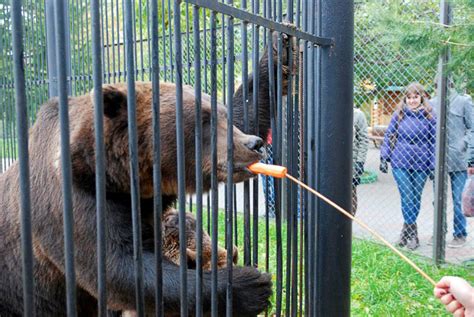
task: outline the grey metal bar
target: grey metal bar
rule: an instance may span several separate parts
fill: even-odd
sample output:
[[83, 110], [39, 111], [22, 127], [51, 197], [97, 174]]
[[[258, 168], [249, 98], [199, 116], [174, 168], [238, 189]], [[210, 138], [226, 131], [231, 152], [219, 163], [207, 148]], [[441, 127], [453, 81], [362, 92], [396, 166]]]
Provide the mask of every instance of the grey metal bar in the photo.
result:
[[130, 167], [130, 187], [132, 202], [132, 215], [133, 237], [135, 268], [135, 286], [136, 306], [137, 314], [141, 317], [145, 315], [144, 308], [144, 292], [143, 269], [142, 249], [140, 203], [139, 173], [138, 168], [138, 144], [137, 129], [136, 106], [134, 66], [134, 37], [133, 37], [132, 0], [125, 0], [124, 16], [125, 22], [125, 50], [127, 77], [127, 105], [128, 123], [129, 145]]
[[163, 31], [162, 40], [163, 62], [165, 63], [164, 68], [164, 80], [167, 81], [167, 74], [166, 55], [166, 35], [165, 16], [164, 12], [165, 8], [165, 0], [161, 0], [162, 16], [161, 25], [162, 33]]
[[58, 95], [57, 70], [57, 61], [55, 45], [56, 41], [56, 27], [54, 15], [54, 0], [45, 0], [45, 10], [47, 41], [47, 53], [48, 69], [49, 91], [49, 97], [59, 96]]
[[[185, 7], [185, 14], [186, 20], [185, 18], [186, 26], [186, 60], [187, 70], [186, 68], [187, 76], [187, 84], [191, 84], [191, 80], [190, 71], [191, 65], [190, 60], [191, 62], [190, 51], [190, 35], [189, 19], [190, 21], [189, 14], [189, 3], [186, 2]], [[199, 25], [198, 28], [199, 30]]]
[[211, 49], [211, 166], [212, 170], [211, 173], [211, 211], [212, 215], [211, 226], [212, 230], [211, 233], [212, 237], [211, 270], [211, 317], [218, 317], [218, 303], [217, 290], [218, 283], [217, 268], [218, 256], [217, 258], [218, 242], [218, 191], [217, 168], [217, 123], [218, 119], [217, 112], [217, 48], [216, 21], [216, 11], [211, 11], [210, 21], [211, 33], [211, 39], [210, 43]]
[[[244, 114], [244, 132], [248, 134], [249, 132], [249, 127], [248, 120], [249, 122], [248, 103], [249, 94], [248, 75], [248, 54], [247, 31], [248, 23], [243, 20], [241, 25], [242, 35], [242, 82], [243, 94], [242, 99]], [[250, 217], [250, 182], [245, 180], [244, 185], [244, 264], [250, 267], [250, 258], [251, 254], [250, 237], [251, 224]], [[243, 10], [247, 10], [247, 0], [242, 0], [242, 6]]]
[[[259, 69], [259, 26], [254, 24], [252, 26], [252, 37], [253, 43], [252, 45], [253, 49], [252, 53], [253, 87], [252, 102], [254, 109], [253, 117], [254, 127], [254, 131], [249, 131], [252, 133], [259, 136], [258, 125], [259, 127], [258, 118], [258, 106], [260, 86], [259, 78], [260, 74]], [[259, 198], [258, 185], [258, 178], [254, 178], [253, 183], [253, 221], [252, 244], [253, 248], [252, 253], [252, 263], [254, 266], [258, 266], [258, 203]], [[259, 0], [252, 0], [252, 14], [259, 14]], [[268, 238], [266, 242], [268, 245]], [[267, 221], [268, 217], [266, 217]]]
[[67, 310], [68, 316], [76, 317], [76, 283], [74, 265], [73, 211], [72, 194], [72, 174], [69, 139], [70, 141], [69, 124], [66, 64], [66, 39], [65, 29], [66, 31], [64, 12], [64, 1], [58, 0], [55, 4], [56, 38], [56, 53], [58, 69], [57, 75], [58, 77], [58, 85], [59, 107], [61, 139], [60, 137], [61, 151], [62, 181], [63, 203], [64, 236], [65, 250], [66, 283], [67, 299]]
[[[176, 126], [177, 148], [177, 165], [178, 193], [179, 215], [179, 230], [180, 252], [180, 263], [187, 263], [186, 254], [186, 240], [185, 212], [186, 201], [185, 180], [185, 174], [184, 157], [185, 149], [184, 144], [183, 103], [182, 52], [181, 23], [180, 19], [181, 7], [181, 0], [174, 0], [173, 18], [174, 22], [174, 30], [176, 31], [174, 35], [175, 53], [175, 60], [176, 66], [175, 73], [176, 95]], [[181, 316], [188, 316], [187, 281], [187, 268], [185, 264], [180, 266], [181, 285], [180, 289], [181, 293], [181, 306], [180, 308]]]
[[194, 88], [195, 86], [195, 119], [196, 123], [195, 130], [195, 154], [196, 192], [196, 247], [197, 251], [196, 266], [196, 316], [199, 317], [203, 316], [203, 310], [202, 303], [203, 299], [202, 288], [203, 273], [202, 264], [203, 221], [202, 219], [203, 203], [202, 199], [203, 193], [203, 185], [202, 164], [203, 160], [202, 155], [202, 145], [203, 143], [201, 99], [202, 86], [201, 79], [201, 58], [200, 35], [199, 26], [200, 16], [200, 8], [197, 6], [193, 6], [193, 24], [194, 46], [194, 57], [195, 79]]
[[[116, 5], [116, 15], [115, 15], [117, 22], [116, 28], [117, 34], [117, 40], [121, 39], [120, 38], [120, 18], [122, 15], [122, 21], [124, 18], [123, 19], [123, 14], [121, 15], [119, 11], [119, 0], [116, 0], [115, 7]], [[118, 79], [116, 80], [120, 81], [121, 79], [122, 72], [121, 71], [121, 60], [120, 47], [117, 47], [117, 69], [119, 73], [118, 75]], [[122, 0], [122, 4], [123, 2], [123, 0]], [[123, 12], [123, 7], [122, 10]]]
[[31, 216], [30, 191], [29, 161], [28, 150], [28, 131], [27, 102], [25, 84], [25, 76], [23, 58], [23, 47], [22, 40], [23, 36], [22, 15], [21, 11], [22, 7], [22, 1], [12, 0], [11, 5], [12, 37], [12, 42], [14, 69], [15, 97], [16, 103], [16, 117], [18, 136], [18, 156], [20, 171], [20, 212], [22, 263], [23, 291], [23, 312], [24, 316], [34, 316], [34, 288], [33, 265], [33, 250], [32, 239]]
[[244, 21], [262, 26], [266, 28], [297, 37], [305, 40], [319, 46], [330, 46], [334, 45], [334, 39], [322, 37], [315, 36], [299, 30], [294, 27], [284, 24], [276, 22], [270, 19], [259, 16], [237, 8], [212, 0], [185, 0], [186, 2], [213, 10], [235, 18]]
[[[438, 88], [437, 95], [439, 96], [440, 104], [439, 110], [437, 114], [436, 141], [435, 177], [434, 182], [434, 217], [433, 240], [433, 259], [436, 265], [440, 265], [445, 259], [445, 251], [446, 243], [445, 238], [446, 218], [446, 191], [447, 171], [446, 167], [447, 127], [448, 88], [447, 83], [448, 76], [447, 71], [447, 64], [449, 61], [450, 52], [449, 47], [445, 47], [439, 56], [438, 69]], [[451, 8], [448, 0], [440, 0], [440, 24], [448, 26], [451, 22]]]
[[171, 20], [172, 22], [171, 10], [171, 0], [169, 0], [167, 1], [168, 5], [168, 29], [169, 35], [168, 33], [169, 39], [169, 44], [170, 60], [169, 58], [170, 64], [169, 66], [171, 71], [170, 77], [173, 78], [174, 76], [174, 68], [173, 59], [174, 55], [173, 48], [173, 38], [172, 25]]
[[[351, 207], [352, 136], [353, 94], [353, 49], [354, 23], [354, 6], [352, 1], [340, 0], [320, 2], [321, 17], [318, 28], [323, 36], [337, 36], [337, 45], [332, 48], [325, 47], [321, 49], [320, 81], [315, 82], [320, 90], [320, 108], [318, 112], [317, 143], [317, 189], [347, 210]], [[317, 232], [316, 241], [317, 247], [316, 296], [317, 309], [316, 316], [350, 316], [350, 287], [352, 227], [351, 221], [328, 205], [319, 201], [317, 217]], [[336, 125], [340, 128], [328, 138], [327, 131]], [[337, 170], [340, 177], [335, 178], [330, 176]], [[338, 93], [334, 94], [337, 89]]]
[[[233, 95], [235, 90], [234, 87], [234, 31], [234, 16], [227, 16], [227, 68], [227, 82], [225, 87], [227, 88], [227, 144], [227, 190], [226, 219], [226, 235], [227, 257], [227, 290], [226, 313], [227, 317], [232, 316], [233, 293], [232, 291], [233, 283], [232, 279], [233, 273], [233, 220], [233, 170], [234, 164], [233, 157], [234, 153], [233, 136]], [[233, 0], [226, 0], [229, 5], [233, 4]]]
[[156, 277], [155, 308], [157, 316], [164, 316], [163, 293], [162, 240], [162, 207], [161, 166], [161, 151], [160, 124], [159, 71], [159, 51], [158, 16], [158, 5], [157, 1], [151, 1], [151, 13], [152, 63], [151, 76], [153, 96], [152, 103], [153, 137], [153, 168], [154, 200], [154, 229], [155, 247]]
[[[139, 29], [140, 49], [140, 62], [141, 80], [144, 81], [145, 79], [144, 74], [145, 76], [144, 58], [143, 39], [143, 21], [142, 16], [140, 13], [139, 22]], [[139, 0], [138, 4], [139, 10], [138, 12], [141, 13], [142, 9], [142, 0]], [[137, 46], [135, 43], [135, 47]], [[137, 75], [138, 77], [138, 73], [137, 71]]]
[[100, 19], [100, 5], [99, 0], [91, 0], [92, 44], [93, 77], [94, 89], [94, 116], [95, 138], [95, 155], [96, 183], [95, 187], [96, 195], [97, 251], [98, 296], [98, 308], [99, 316], [105, 317], [107, 313], [106, 274], [106, 226], [105, 203], [106, 188], [105, 187], [105, 156], [104, 133], [104, 116], [102, 86], [102, 53]]

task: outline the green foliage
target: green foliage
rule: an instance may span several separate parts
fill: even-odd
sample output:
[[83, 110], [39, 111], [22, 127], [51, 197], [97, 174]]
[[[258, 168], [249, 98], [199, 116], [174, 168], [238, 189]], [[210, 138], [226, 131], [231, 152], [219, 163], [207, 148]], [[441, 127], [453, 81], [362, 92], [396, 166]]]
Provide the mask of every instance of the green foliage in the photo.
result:
[[448, 28], [439, 23], [439, 1], [431, 0], [426, 1], [422, 0], [412, 1], [387, 0], [379, 1], [365, 0], [357, 2], [356, 8], [355, 67], [356, 71], [355, 78], [356, 88], [365, 80], [371, 82], [379, 89], [392, 85], [399, 86], [405, 86], [412, 81], [418, 81], [431, 88], [436, 72], [439, 54], [448, 47], [452, 55], [448, 65], [448, 70], [452, 73], [459, 88], [465, 88], [469, 93], [474, 93], [474, 0], [457, 0], [451, 2], [453, 19], [452, 23]]

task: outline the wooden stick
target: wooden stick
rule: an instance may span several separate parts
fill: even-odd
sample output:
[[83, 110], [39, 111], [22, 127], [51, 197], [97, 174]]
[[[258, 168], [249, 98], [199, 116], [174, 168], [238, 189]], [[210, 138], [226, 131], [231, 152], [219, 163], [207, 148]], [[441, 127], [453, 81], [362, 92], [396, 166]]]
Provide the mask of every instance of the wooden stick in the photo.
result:
[[434, 286], [436, 285], [436, 282], [426, 273], [412, 261], [390, 243], [379, 234], [363, 222], [357, 218], [329, 199], [312, 188], [287, 173], [286, 177], [312, 193], [328, 204], [336, 209], [343, 214], [348, 217], [368, 231], [382, 242], [411, 266], [420, 274]]

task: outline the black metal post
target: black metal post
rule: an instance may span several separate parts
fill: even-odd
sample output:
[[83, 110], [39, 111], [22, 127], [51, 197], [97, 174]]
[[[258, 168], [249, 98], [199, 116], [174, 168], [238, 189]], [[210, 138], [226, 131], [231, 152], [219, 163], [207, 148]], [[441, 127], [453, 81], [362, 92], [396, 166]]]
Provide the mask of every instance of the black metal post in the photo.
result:
[[[337, 0], [320, 2], [321, 17], [318, 22], [320, 31], [322, 36], [335, 38], [336, 46], [321, 48], [320, 90], [320, 108], [317, 115], [316, 153], [317, 163], [317, 187], [319, 191], [333, 200], [341, 206], [347, 209], [351, 208], [352, 143], [353, 101], [353, 47], [354, 25], [354, 8], [353, 1]], [[318, 202], [316, 247], [317, 253], [316, 284], [316, 316], [350, 316], [351, 232], [351, 221], [328, 205]]]
[[[438, 89], [437, 94], [439, 98], [439, 109], [437, 114], [436, 149], [435, 174], [434, 187], [434, 216], [433, 239], [433, 259], [437, 265], [441, 264], [445, 258], [445, 249], [446, 243], [445, 239], [446, 217], [446, 187], [447, 171], [446, 167], [447, 127], [447, 95], [448, 91], [447, 82], [447, 64], [449, 60], [449, 48], [445, 47], [439, 57], [438, 72]], [[451, 21], [451, 12], [449, 3], [445, 0], [441, 0], [440, 5], [440, 22], [444, 25], [449, 25]]]

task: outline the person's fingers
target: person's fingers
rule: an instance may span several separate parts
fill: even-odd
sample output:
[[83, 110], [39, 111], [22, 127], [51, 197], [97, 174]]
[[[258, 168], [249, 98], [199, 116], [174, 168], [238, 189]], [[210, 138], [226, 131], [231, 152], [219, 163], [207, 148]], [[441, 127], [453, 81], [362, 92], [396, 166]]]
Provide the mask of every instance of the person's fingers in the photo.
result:
[[443, 295], [440, 299], [441, 302], [445, 305], [447, 305], [453, 301], [454, 299], [452, 295], [453, 294], [448, 293], [448, 294]]
[[444, 276], [436, 285], [436, 287], [440, 288], [444, 288], [448, 289], [450, 287], [452, 278], [451, 276]]
[[454, 300], [450, 302], [450, 303], [446, 305], [446, 309], [450, 312], [453, 313], [459, 309], [463, 307], [457, 300]]
[[458, 309], [453, 313], [453, 317], [465, 317], [465, 308], [463, 307]]
[[438, 298], [442, 298], [440, 297], [444, 295], [447, 294], [447, 290], [443, 288], [441, 288], [435, 287], [434, 290], [434, 296]]

